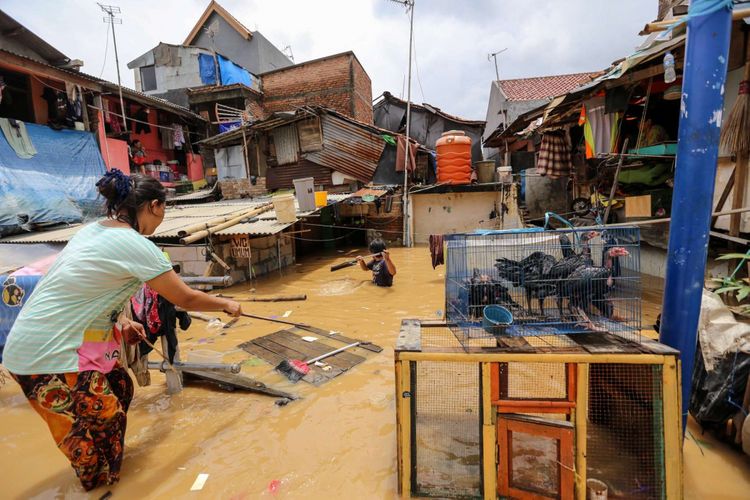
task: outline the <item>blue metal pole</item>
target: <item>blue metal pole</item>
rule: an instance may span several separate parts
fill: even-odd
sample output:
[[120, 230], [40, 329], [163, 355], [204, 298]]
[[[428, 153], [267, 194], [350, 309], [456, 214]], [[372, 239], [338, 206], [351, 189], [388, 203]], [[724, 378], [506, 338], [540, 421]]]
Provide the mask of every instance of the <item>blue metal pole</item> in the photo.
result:
[[731, 26], [731, 3], [724, 0], [692, 0], [687, 23], [687, 41], [682, 89], [674, 191], [673, 195], [660, 341], [681, 351], [683, 430], [686, 424], [697, 339], [697, 332], [706, 264], [720, 133]]

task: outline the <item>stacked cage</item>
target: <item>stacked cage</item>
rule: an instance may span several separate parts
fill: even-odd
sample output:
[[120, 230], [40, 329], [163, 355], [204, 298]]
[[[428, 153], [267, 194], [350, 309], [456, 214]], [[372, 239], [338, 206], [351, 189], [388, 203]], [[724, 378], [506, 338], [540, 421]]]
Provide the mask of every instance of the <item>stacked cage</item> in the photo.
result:
[[616, 334], [630, 341], [639, 341], [641, 328], [640, 237], [638, 228], [625, 227], [599, 230], [577, 229], [547, 231], [526, 229], [447, 235], [446, 318], [456, 336], [465, 347], [477, 339], [497, 337], [536, 336], [541, 337], [590, 332], [606, 332]]

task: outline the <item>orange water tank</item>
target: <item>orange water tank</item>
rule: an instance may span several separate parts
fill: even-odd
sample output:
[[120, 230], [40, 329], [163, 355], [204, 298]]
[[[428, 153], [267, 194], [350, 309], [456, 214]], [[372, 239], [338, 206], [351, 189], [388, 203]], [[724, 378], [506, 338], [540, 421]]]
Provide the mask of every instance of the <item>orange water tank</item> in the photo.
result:
[[469, 184], [471, 181], [472, 166], [471, 157], [471, 138], [465, 135], [465, 132], [461, 131], [452, 130], [443, 133], [436, 143], [437, 157], [437, 179], [439, 183], [458, 184]]

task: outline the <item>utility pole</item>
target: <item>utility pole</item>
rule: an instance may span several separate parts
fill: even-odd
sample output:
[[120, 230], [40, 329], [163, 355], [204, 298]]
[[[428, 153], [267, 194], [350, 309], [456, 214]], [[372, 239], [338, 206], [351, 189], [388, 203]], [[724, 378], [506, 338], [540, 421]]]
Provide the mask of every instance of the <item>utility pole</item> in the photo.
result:
[[499, 76], [499, 72], [497, 62], [497, 56], [507, 50], [509, 49], [505, 48], [501, 50], [493, 53], [488, 54], [487, 58], [489, 62], [490, 58], [494, 58], [494, 63], [496, 75], [496, 80], [500, 80]]
[[403, 218], [403, 242], [405, 247], [411, 247], [412, 243], [410, 237], [408, 207], [409, 200], [408, 191], [408, 169], [410, 153], [410, 124], [411, 102], [411, 78], [412, 58], [413, 36], [413, 25], [415, 0], [391, 0], [391, 1], [405, 5], [410, 16], [409, 48], [407, 80], [407, 100], [405, 142], [404, 177], [404, 188], [402, 208]]
[[104, 5], [100, 3], [97, 3], [102, 10], [108, 16], [103, 18], [103, 22], [111, 24], [115, 58], [116, 62], [117, 78], [119, 92], [119, 96], [122, 112], [123, 129], [127, 130], [126, 113], [122, 92], [121, 80], [119, 66], [119, 61], [117, 47], [115, 32], [115, 24], [122, 24], [122, 19], [115, 17], [115, 14], [120, 14], [121, 10], [118, 6], [108, 5]]

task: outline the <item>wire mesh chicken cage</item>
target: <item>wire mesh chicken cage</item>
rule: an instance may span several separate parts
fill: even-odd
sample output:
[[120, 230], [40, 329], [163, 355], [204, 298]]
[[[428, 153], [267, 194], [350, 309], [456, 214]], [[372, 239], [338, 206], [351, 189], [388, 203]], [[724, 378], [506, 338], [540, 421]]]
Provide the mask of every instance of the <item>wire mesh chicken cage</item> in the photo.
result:
[[[476, 338], [542, 336], [597, 332], [614, 333], [632, 342], [640, 339], [641, 319], [640, 230], [634, 227], [617, 227], [598, 230], [584, 229], [547, 230], [527, 229], [447, 235], [446, 282], [446, 319], [464, 347]], [[505, 320], [496, 318], [498, 309]]]
[[[466, 498], [570, 499], [577, 498], [656, 499], [682, 497], [681, 422], [679, 371], [679, 352], [645, 337], [640, 343], [625, 342], [610, 333], [570, 335], [576, 342], [558, 347], [535, 345], [538, 338], [518, 337], [496, 349], [465, 352], [446, 321], [405, 319], [395, 346], [395, 367], [399, 488], [402, 494], [417, 497]], [[593, 495], [604, 489], [604, 496]]]

